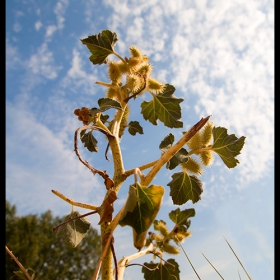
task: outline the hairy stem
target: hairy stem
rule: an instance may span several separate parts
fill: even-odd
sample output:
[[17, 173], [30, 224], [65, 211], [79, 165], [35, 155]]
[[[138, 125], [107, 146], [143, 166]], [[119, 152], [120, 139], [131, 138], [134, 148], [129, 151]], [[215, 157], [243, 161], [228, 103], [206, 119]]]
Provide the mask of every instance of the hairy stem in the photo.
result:
[[141, 184], [145, 186], [148, 186], [156, 175], [160, 170], [163, 166], [165, 164], [194, 136], [206, 123], [210, 117], [211, 116], [207, 116], [209, 117], [203, 118], [196, 124], [186, 133], [185, 133], [181, 139], [166, 152], [160, 158], [146, 176], [141, 180]]

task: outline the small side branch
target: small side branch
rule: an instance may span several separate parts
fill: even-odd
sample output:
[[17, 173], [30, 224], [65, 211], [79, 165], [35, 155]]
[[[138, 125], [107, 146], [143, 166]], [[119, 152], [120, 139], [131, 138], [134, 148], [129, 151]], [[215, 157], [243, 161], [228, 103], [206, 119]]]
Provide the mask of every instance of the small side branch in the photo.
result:
[[73, 200], [68, 198], [59, 192], [55, 190], [51, 190], [53, 193], [65, 201], [73, 206], [81, 207], [81, 208], [93, 210], [98, 210], [99, 208], [99, 207], [94, 205], [82, 203], [73, 201]]
[[106, 188], [109, 189], [113, 188], [114, 184], [112, 180], [111, 180], [106, 172], [107, 171], [103, 171], [96, 169], [90, 165], [88, 161], [84, 161], [81, 156], [78, 149], [78, 134], [83, 130], [89, 129], [93, 130], [97, 130], [101, 132], [106, 135], [109, 141], [110, 141], [113, 139], [115, 139], [115, 136], [111, 134], [107, 131], [96, 126], [82, 126], [75, 131], [74, 140], [74, 150], [80, 161], [95, 175], [96, 173], [103, 177]]
[[166, 152], [162, 155], [149, 172], [141, 181], [141, 185], [148, 186], [153, 179], [165, 163], [169, 161], [189, 140], [205, 125], [210, 117], [211, 116], [207, 116], [209, 117], [203, 118], [197, 123], [186, 133], [185, 133], [181, 139]]
[[33, 278], [29, 275], [27, 271], [19, 261], [9, 249], [6, 245], [5, 247], [7, 252], [17, 264], [19, 267], [23, 272], [27, 278], [29, 280], [33, 280]]

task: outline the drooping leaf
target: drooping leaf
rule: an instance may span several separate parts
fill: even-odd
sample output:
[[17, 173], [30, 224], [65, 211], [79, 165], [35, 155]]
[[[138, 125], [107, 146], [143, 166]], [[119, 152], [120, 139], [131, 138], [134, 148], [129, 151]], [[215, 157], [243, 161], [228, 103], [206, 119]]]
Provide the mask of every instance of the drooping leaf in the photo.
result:
[[169, 214], [169, 218], [177, 225], [179, 230], [182, 232], [186, 232], [189, 227], [191, 222], [190, 222], [189, 218], [195, 216], [195, 209], [192, 208], [181, 211], [180, 208], [177, 208], [177, 209], [170, 212]]
[[139, 250], [146, 244], [144, 243], [146, 236], [147, 232], [154, 220], [159, 210], [161, 205], [164, 192], [164, 188], [161, 186], [152, 185], [148, 187], [142, 186], [138, 183], [130, 186], [129, 194], [124, 211], [120, 219], [119, 224], [122, 226], [130, 225], [133, 229], [134, 239], [134, 246]]
[[[185, 148], [181, 148], [166, 164], [166, 168], [170, 169], [171, 170], [178, 166], [178, 165], [182, 163], [186, 163], [188, 160], [188, 153], [186, 149]], [[171, 148], [174, 141], [174, 135], [170, 133], [170, 134], [165, 137], [160, 144], [159, 147], [163, 152], [166, 152]]]
[[114, 211], [113, 203], [117, 198], [116, 192], [111, 190], [107, 197], [103, 202], [103, 205], [104, 209], [102, 215], [98, 224], [100, 225], [101, 223], [106, 222], [111, 222], [112, 220], [112, 215]]
[[118, 39], [117, 38], [117, 34], [108, 30], [104, 30], [100, 33], [95, 35], [92, 35], [84, 39], [81, 39], [82, 43], [86, 45], [91, 53], [90, 60], [93, 64], [100, 64], [107, 63], [108, 59], [108, 56], [114, 52], [114, 47]]
[[149, 120], [152, 124], [157, 125], [158, 119], [163, 122], [165, 126], [172, 128], [178, 128], [183, 127], [183, 123], [184, 122], [180, 121], [181, 115], [181, 110], [180, 103], [185, 99], [177, 98], [174, 94], [175, 88], [171, 85], [167, 84], [164, 91], [162, 93], [156, 94], [152, 93], [153, 98], [150, 102], [144, 101], [141, 105], [142, 110], [141, 111], [145, 120]]
[[85, 133], [86, 130], [83, 130], [80, 135], [80, 140], [81, 138], [82, 143], [84, 143], [84, 147], [85, 147], [91, 152], [98, 152], [97, 142], [98, 144], [98, 142], [94, 136], [93, 137], [92, 131]]
[[201, 193], [203, 192], [202, 183], [196, 176], [192, 175], [191, 176], [186, 172], [177, 172], [179, 173], [174, 173], [172, 176], [172, 181], [167, 184], [170, 188], [170, 196], [172, 197], [173, 203], [177, 205], [181, 205], [185, 203], [190, 200], [194, 203], [201, 199]]
[[234, 134], [228, 135], [227, 133], [227, 129], [223, 127], [214, 127], [213, 130], [213, 139], [214, 137], [213, 143], [212, 150], [216, 152], [221, 158], [225, 164], [228, 168], [234, 168], [239, 162], [235, 157], [240, 154], [240, 152], [244, 146], [245, 140], [246, 137], [242, 136], [243, 137], [237, 138]]
[[[145, 262], [143, 267], [142, 268], [142, 272], [144, 275], [144, 279], [147, 280], [179, 280], [180, 278], [180, 272], [178, 263], [173, 259], [169, 259], [164, 263], [155, 263], [151, 262], [149, 263]], [[148, 267], [149, 269], [145, 268]]]
[[128, 130], [130, 134], [134, 136], [135, 135], [137, 134], [135, 133], [143, 134], [143, 129], [139, 123], [138, 121], [131, 121], [128, 125]]
[[[57, 230], [56, 237], [62, 237], [74, 247], [76, 247], [82, 240], [85, 236], [90, 227], [90, 223], [86, 217], [82, 217], [82, 218], [75, 219], [65, 224], [60, 226]], [[64, 222], [77, 217], [81, 216], [80, 212], [74, 211], [65, 217], [63, 221]]]

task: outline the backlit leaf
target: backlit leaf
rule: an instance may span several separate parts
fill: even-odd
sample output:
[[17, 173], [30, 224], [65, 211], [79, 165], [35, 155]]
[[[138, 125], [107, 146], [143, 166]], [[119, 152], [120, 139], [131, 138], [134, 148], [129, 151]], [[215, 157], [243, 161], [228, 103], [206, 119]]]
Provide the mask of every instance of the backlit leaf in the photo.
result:
[[190, 200], [194, 203], [201, 199], [201, 193], [203, 192], [202, 183], [196, 176], [192, 175], [191, 176], [186, 172], [177, 172], [179, 173], [174, 173], [172, 176], [173, 180], [167, 184], [170, 188], [170, 196], [172, 197], [173, 203], [177, 205], [181, 205], [185, 203]]
[[84, 147], [85, 147], [91, 152], [98, 152], [97, 142], [98, 144], [98, 142], [94, 136], [93, 137], [92, 131], [85, 133], [86, 130], [83, 130], [80, 135], [80, 140], [81, 138], [82, 143], [84, 143]]
[[[56, 237], [60, 237], [64, 238], [67, 242], [70, 242], [73, 247], [76, 247], [82, 240], [85, 236], [90, 227], [90, 223], [86, 217], [76, 219], [65, 224], [60, 226], [57, 230]], [[65, 217], [63, 221], [64, 222], [77, 217], [81, 215], [79, 212], [75, 211]]]
[[237, 138], [234, 134], [228, 135], [227, 133], [227, 129], [223, 127], [214, 127], [213, 130], [213, 139], [214, 137], [213, 143], [212, 150], [216, 152], [221, 158], [225, 164], [228, 168], [234, 168], [239, 162], [235, 157], [240, 154], [240, 152], [244, 146], [245, 140], [246, 137], [242, 136], [243, 137]]
[[[166, 262], [162, 263], [155, 263], [151, 262], [149, 263], [145, 262], [143, 267], [142, 268], [142, 272], [144, 275], [144, 279], [147, 280], [179, 280], [180, 278], [179, 274], [180, 274], [179, 266], [177, 262], [173, 259], [168, 259]], [[149, 269], [145, 268], [148, 267]]]
[[163, 122], [165, 126], [172, 128], [178, 128], [183, 127], [183, 123], [184, 122], [180, 121], [181, 115], [181, 110], [180, 103], [185, 99], [177, 98], [174, 94], [175, 88], [171, 85], [167, 84], [164, 91], [162, 93], [156, 94], [152, 93], [153, 98], [150, 102], [144, 101], [141, 105], [142, 110], [141, 111], [145, 120], [149, 120], [152, 124], [157, 125], [158, 118], [162, 123]]
[[100, 64], [107, 63], [108, 59], [108, 56], [114, 52], [114, 47], [118, 39], [117, 38], [117, 34], [108, 30], [104, 30], [100, 33], [95, 35], [92, 35], [84, 39], [81, 39], [82, 43], [86, 45], [91, 53], [90, 60], [93, 64]]
[[152, 185], [148, 187], [142, 186], [138, 183], [130, 186], [129, 194], [124, 211], [120, 219], [119, 224], [122, 226], [130, 225], [133, 229], [134, 237], [134, 246], [139, 250], [146, 244], [142, 244], [145, 240], [147, 232], [154, 220], [159, 210], [161, 205], [164, 192], [164, 188], [161, 186]]

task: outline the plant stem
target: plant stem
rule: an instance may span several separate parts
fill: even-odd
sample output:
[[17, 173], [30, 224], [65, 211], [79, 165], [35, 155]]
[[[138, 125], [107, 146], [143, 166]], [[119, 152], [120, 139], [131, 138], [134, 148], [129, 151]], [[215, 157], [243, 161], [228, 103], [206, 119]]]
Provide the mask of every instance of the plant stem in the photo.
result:
[[185, 133], [181, 139], [166, 152], [164, 153], [149, 172], [146, 177], [145, 177], [141, 180], [141, 184], [145, 186], [148, 186], [156, 175], [166, 162], [168, 162], [185, 144], [203, 127], [206, 123], [210, 117], [211, 116], [207, 116], [209, 117], [203, 118], [196, 124], [186, 133]]

